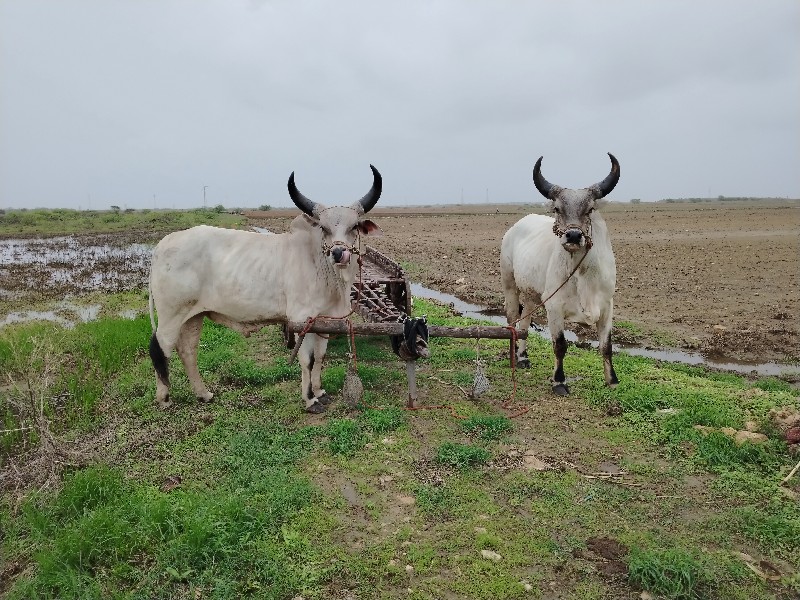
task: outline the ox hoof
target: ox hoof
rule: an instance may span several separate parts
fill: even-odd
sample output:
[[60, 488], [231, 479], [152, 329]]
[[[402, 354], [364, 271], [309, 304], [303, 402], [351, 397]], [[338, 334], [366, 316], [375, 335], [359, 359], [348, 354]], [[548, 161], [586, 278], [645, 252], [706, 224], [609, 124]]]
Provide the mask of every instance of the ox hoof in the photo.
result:
[[173, 405], [173, 402], [167, 397], [166, 399], [162, 400], [157, 400], [158, 407], [163, 410], [165, 410], [169, 408]]
[[526, 357], [522, 358], [519, 358], [516, 363], [516, 368], [527, 369], [531, 367], [531, 365], [530, 360]]
[[213, 402], [214, 394], [209, 392], [204, 393], [206, 394], [196, 396], [199, 402], [208, 403]]
[[563, 383], [558, 383], [553, 385], [552, 389], [555, 394], [561, 396], [566, 396], [570, 393], [569, 389], [567, 385]]
[[325, 406], [327, 406], [333, 402], [333, 398], [325, 392], [323, 394], [316, 398], [316, 400]]
[[305, 408], [305, 412], [311, 414], [320, 414], [326, 411], [326, 407], [322, 403], [316, 400], [310, 405]]

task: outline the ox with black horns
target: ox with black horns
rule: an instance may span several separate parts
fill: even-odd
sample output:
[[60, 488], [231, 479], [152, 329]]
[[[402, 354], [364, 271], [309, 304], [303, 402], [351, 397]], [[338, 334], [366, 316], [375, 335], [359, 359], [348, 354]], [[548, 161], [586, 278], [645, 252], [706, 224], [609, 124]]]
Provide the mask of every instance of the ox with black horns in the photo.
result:
[[[350, 206], [326, 207], [305, 197], [296, 187], [293, 172], [288, 181], [289, 193], [294, 203], [302, 212], [292, 223], [288, 232], [274, 235], [201, 226], [167, 235], [155, 248], [150, 275], [150, 313], [154, 331], [150, 345], [150, 353], [157, 375], [156, 401], [163, 407], [169, 406], [168, 358], [174, 348], [178, 351], [195, 395], [202, 401], [210, 401], [212, 396], [201, 379], [197, 364], [197, 351], [204, 317], [247, 335], [270, 323], [306, 320], [317, 316], [344, 317], [351, 312], [350, 290], [359, 272], [357, 259], [359, 235], [381, 235], [380, 227], [363, 216], [378, 202], [382, 187], [382, 175], [371, 165], [374, 180], [370, 192]], [[321, 386], [321, 369], [327, 346], [327, 338], [308, 333], [297, 351], [302, 372], [301, 393], [306, 412], [322, 413], [331, 399]], [[153, 316], [154, 305], [158, 316], [157, 329]]]
[[[563, 360], [568, 346], [563, 333], [566, 320], [597, 327], [600, 352], [603, 358], [605, 383], [613, 388], [618, 382], [613, 366], [611, 336], [616, 272], [615, 260], [605, 220], [595, 211], [598, 201], [613, 190], [620, 178], [620, 167], [615, 157], [609, 153], [612, 167], [609, 175], [599, 183], [583, 189], [574, 190], [551, 184], [541, 175], [541, 156], [533, 169], [533, 180], [538, 191], [550, 201], [550, 209], [554, 217], [532, 214], [521, 219], [505, 233], [501, 247], [501, 274], [508, 324], [517, 324], [526, 332], [530, 325], [532, 313], [544, 302], [555, 355], [555, 364], [552, 387], [555, 394], [566, 395], [570, 392], [564, 375]], [[526, 341], [522, 340], [515, 350], [517, 366], [530, 367]]]

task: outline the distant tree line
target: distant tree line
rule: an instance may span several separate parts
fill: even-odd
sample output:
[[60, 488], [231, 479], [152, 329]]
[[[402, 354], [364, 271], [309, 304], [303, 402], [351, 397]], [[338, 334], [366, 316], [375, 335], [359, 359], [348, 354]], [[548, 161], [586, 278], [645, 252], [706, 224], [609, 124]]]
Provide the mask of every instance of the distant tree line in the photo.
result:
[[[703, 202], [724, 201], [722, 202], [733, 201], [753, 201], [776, 200], [786, 200], [789, 198], [769, 197], [731, 197], [720, 195], [715, 198], [703, 197], [677, 198], [666, 198], [657, 201], [659, 202], [672, 203], [685, 202], [698, 203]], [[631, 200], [631, 203], [638, 203], [638, 200]]]

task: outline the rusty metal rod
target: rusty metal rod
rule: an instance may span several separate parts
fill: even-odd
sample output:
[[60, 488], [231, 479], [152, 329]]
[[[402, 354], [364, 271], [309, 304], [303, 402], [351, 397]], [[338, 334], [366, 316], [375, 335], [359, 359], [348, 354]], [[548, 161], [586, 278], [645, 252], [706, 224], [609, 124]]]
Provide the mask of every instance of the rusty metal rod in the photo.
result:
[[[505, 327], [477, 325], [465, 327], [452, 327], [428, 325], [429, 335], [433, 337], [507, 339], [512, 339], [512, 332]], [[402, 335], [404, 331], [403, 323], [383, 323], [353, 323], [353, 332], [357, 335]], [[349, 332], [346, 320], [330, 320], [318, 318], [307, 332], [313, 333], [330, 334], [345, 334]], [[287, 323], [288, 333], [298, 333], [306, 328], [306, 322], [290, 322]], [[517, 339], [525, 339], [529, 336], [527, 331], [517, 330], [516, 335]]]

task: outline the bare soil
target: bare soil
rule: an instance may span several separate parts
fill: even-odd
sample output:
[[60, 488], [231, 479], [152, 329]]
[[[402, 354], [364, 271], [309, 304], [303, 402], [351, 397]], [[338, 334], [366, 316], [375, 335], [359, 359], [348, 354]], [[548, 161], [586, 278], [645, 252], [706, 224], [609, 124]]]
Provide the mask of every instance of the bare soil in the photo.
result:
[[[800, 284], [800, 205], [797, 201], [795, 201], [610, 204], [602, 209], [611, 233], [617, 264], [617, 292], [615, 296], [615, 323], [626, 322], [636, 325], [615, 329], [615, 339], [660, 347], [676, 347], [702, 351], [705, 355], [749, 362], [772, 361], [794, 363], [800, 361]], [[385, 236], [365, 240], [403, 265], [412, 281], [488, 308], [501, 309], [503, 302], [499, 271], [499, 246], [504, 232], [527, 212], [544, 212], [539, 205], [461, 206], [387, 209], [376, 208], [370, 215], [382, 228]], [[278, 232], [285, 231], [296, 211], [274, 211], [248, 214], [252, 224]]]

